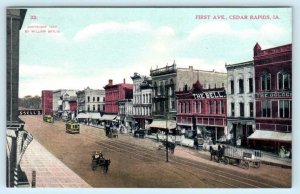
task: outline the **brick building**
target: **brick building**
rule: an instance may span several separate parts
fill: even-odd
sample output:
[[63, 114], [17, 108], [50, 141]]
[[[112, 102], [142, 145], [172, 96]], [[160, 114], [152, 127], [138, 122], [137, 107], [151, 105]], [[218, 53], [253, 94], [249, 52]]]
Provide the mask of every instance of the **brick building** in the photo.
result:
[[248, 139], [250, 140], [252, 145], [262, 149], [271, 151], [278, 152], [280, 147], [283, 146], [290, 150], [292, 137], [291, 138], [292, 126], [292, 45], [290, 44], [280, 46], [263, 50], [257, 42], [254, 48], [254, 57], [255, 83], [256, 119], [255, 117], [256, 130]]
[[41, 102], [42, 114], [45, 115], [53, 115], [53, 91], [49, 90], [44, 90], [42, 91]]
[[211, 88], [205, 89], [198, 79], [197, 82], [193, 84], [192, 88], [190, 89], [186, 86], [183, 91], [176, 91], [177, 105], [177, 122], [178, 128], [182, 130], [187, 138], [193, 138], [197, 135], [205, 139], [210, 139], [214, 141], [225, 141], [227, 133], [226, 108], [226, 92], [224, 87], [217, 88]]
[[227, 75], [228, 74], [214, 71], [206, 71], [193, 69], [193, 66], [189, 66], [189, 68], [176, 68], [176, 65], [174, 61], [173, 65], [155, 69], [150, 71], [150, 75], [152, 79], [153, 94], [152, 107], [153, 121], [150, 125], [151, 129], [166, 129], [166, 123], [168, 123], [168, 129], [176, 129], [176, 123], [177, 105], [176, 100], [175, 91], [191, 90], [192, 86], [198, 79], [205, 89], [214, 88], [226, 87], [227, 83]]
[[105, 113], [101, 119], [105, 121], [105, 120], [110, 121], [114, 119], [117, 115], [119, 111], [118, 101], [121, 100], [128, 99], [132, 99], [133, 95], [133, 86], [134, 85], [125, 83], [125, 79], [124, 78], [124, 82], [119, 84], [113, 84], [113, 79], [112, 81], [111, 78], [106, 86], [104, 86], [105, 92]]

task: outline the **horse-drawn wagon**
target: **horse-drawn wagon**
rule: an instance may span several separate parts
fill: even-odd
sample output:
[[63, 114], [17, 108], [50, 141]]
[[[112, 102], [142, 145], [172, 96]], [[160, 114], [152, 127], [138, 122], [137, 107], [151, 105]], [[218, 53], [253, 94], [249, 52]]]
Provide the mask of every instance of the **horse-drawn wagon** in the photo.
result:
[[113, 126], [107, 125], [105, 127], [106, 136], [110, 138], [118, 138], [118, 134], [117, 130], [112, 127]]
[[211, 158], [217, 156], [217, 161], [219, 162], [221, 161], [225, 163], [223, 164], [228, 164], [230, 163], [238, 166], [242, 168], [247, 169], [251, 166], [255, 168], [259, 168], [261, 163], [260, 158], [256, 155], [260, 155], [262, 154], [257, 154], [257, 151], [255, 151], [247, 150], [230, 146], [220, 146], [219, 145], [217, 149], [211, 145], [210, 150], [211, 154]]

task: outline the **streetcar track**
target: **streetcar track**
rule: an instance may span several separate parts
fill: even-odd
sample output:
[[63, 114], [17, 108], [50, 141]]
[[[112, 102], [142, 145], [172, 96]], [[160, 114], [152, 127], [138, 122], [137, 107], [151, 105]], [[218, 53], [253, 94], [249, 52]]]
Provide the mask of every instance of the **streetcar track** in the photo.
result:
[[[137, 145], [120, 138], [116, 139], [109, 139], [102, 136], [104, 135], [103, 131], [99, 131], [99, 135], [102, 137], [95, 137], [88, 133], [81, 133], [85, 138], [89, 138], [88, 141], [93, 143], [97, 145], [101, 145], [100, 144], [110, 150], [115, 151], [114, 149], [120, 150], [119, 152], [123, 154], [124, 151], [137, 155], [144, 159], [138, 159], [143, 161], [148, 160], [155, 162], [160, 161], [162, 157], [158, 157], [157, 155], [162, 156], [164, 155], [156, 150], [151, 149], [145, 147], [141, 145]], [[224, 171], [223, 171], [218, 168], [215, 172], [211, 172], [211, 166], [209, 169], [209, 165], [198, 162], [196, 163], [201, 163], [201, 166], [199, 166], [193, 162], [189, 160], [178, 157], [172, 156], [170, 154], [170, 158], [172, 158], [172, 162], [180, 166], [184, 167], [188, 166], [190, 168], [216, 176], [215, 179], [209, 179], [212, 181], [216, 181], [223, 184], [227, 185], [231, 187], [236, 187], [235, 185], [229, 184], [219, 180], [218, 179], [226, 180], [230, 180], [236, 182], [240, 184], [239, 186], [243, 185], [247, 185], [253, 187], [271, 187], [276, 188], [275, 186], [255, 180], [248, 178], [246, 178], [240, 175], [234, 174]], [[181, 168], [179, 169], [190, 174], [197, 177], [197, 179], [203, 181], [210, 178], [206, 177], [200, 177], [196, 174]], [[53, 127], [61, 128], [60, 123], [53, 123]], [[32, 116], [29, 118], [33, 118], [41, 123], [45, 123], [40, 119]], [[88, 125], [81, 131], [89, 132]], [[148, 152], [155, 153], [156, 156], [146, 153]], [[180, 174], [172, 169], [170, 170], [179, 175]], [[103, 142], [99, 143], [98, 140], [106, 140]], [[134, 152], [129, 152], [128, 148], [129, 149]], [[134, 157], [135, 160], [139, 158]], [[143, 153], [137, 153], [141, 151]]]

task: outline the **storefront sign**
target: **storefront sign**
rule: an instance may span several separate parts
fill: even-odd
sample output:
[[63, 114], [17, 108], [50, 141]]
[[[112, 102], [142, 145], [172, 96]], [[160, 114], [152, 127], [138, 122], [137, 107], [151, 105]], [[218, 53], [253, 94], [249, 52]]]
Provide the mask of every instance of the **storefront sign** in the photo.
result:
[[260, 93], [256, 94], [256, 98], [270, 98], [285, 97], [292, 97], [292, 92], [263, 92], [265, 93]]
[[226, 92], [224, 91], [212, 91], [208, 92], [196, 93], [192, 94], [195, 99], [210, 98], [225, 98], [226, 96]]

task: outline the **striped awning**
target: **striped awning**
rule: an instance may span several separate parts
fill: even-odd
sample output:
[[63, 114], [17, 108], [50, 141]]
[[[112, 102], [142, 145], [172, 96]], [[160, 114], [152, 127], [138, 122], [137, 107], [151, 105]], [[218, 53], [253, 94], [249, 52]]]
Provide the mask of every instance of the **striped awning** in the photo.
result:
[[175, 129], [176, 127], [176, 121], [172, 120], [153, 120], [153, 121], [149, 126], [149, 127], [154, 128], [169, 129]]
[[292, 133], [286, 133], [274, 131], [262, 130], [256, 130], [255, 132], [248, 137], [248, 139], [261, 140], [279, 141], [286, 142], [291, 142], [292, 140]]

